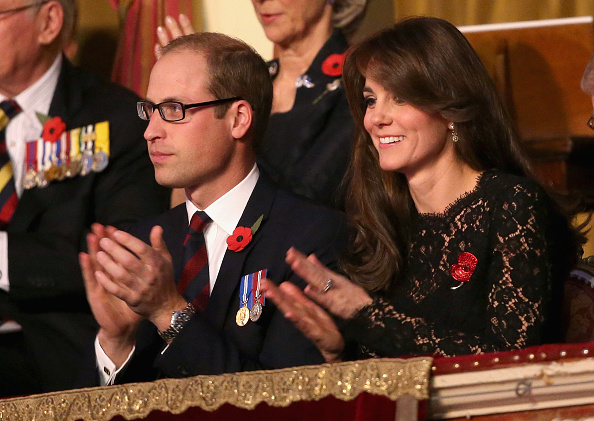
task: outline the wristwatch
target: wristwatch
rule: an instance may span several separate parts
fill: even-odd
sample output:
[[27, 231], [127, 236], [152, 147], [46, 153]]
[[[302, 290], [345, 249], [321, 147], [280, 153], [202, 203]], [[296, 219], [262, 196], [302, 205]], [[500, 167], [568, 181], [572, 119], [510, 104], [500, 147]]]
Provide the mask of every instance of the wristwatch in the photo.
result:
[[183, 310], [173, 311], [169, 328], [159, 333], [159, 334], [164, 341], [169, 342], [174, 339], [181, 330], [187, 323], [195, 312], [195, 308], [190, 302]]

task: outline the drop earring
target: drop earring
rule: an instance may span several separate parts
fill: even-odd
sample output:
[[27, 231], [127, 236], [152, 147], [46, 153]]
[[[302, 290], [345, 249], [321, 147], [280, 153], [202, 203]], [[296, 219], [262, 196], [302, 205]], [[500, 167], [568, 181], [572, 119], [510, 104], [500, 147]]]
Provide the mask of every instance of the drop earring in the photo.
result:
[[453, 122], [450, 122], [448, 126], [449, 130], [451, 130], [452, 140], [456, 144], [459, 140], [458, 134], [456, 130]]

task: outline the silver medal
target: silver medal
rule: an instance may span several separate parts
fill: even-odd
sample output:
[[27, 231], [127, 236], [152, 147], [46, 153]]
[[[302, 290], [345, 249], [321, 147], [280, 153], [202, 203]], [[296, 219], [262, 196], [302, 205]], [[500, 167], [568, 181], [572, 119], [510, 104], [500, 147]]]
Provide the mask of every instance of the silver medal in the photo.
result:
[[104, 170], [107, 166], [108, 162], [108, 157], [106, 153], [102, 151], [101, 151], [94, 153], [93, 159], [92, 170], [95, 172], [100, 172]]

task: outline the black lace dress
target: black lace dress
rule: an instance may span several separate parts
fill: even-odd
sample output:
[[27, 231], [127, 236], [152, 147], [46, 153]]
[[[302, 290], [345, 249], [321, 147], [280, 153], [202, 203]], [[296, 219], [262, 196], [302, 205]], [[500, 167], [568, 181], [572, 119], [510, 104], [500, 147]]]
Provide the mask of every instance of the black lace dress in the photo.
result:
[[341, 328], [346, 339], [358, 343], [356, 358], [373, 356], [390, 357], [413, 355], [429, 355], [448, 356], [516, 349], [559, 340], [560, 306], [563, 279], [567, 274], [575, 254], [566, 220], [556, 213], [548, 196], [535, 181], [489, 170], [480, 176], [476, 188], [455, 202], [442, 214], [418, 214], [407, 261], [408, 269], [404, 277], [393, 284], [390, 294], [373, 296], [373, 303], [362, 310]]

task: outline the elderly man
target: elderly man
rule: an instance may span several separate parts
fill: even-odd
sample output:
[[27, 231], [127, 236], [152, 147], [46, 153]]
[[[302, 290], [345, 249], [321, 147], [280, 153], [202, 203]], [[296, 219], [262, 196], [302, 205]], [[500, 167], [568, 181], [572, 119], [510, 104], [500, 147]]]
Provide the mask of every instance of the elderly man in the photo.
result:
[[168, 207], [168, 191], [155, 183], [142, 135], [145, 125], [134, 117], [136, 97], [124, 88], [105, 83], [73, 67], [61, 52], [71, 39], [76, 17], [76, 0], [2, 0], [0, 4], [0, 47], [3, 56], [0, 62], [0, 275], [0, 316], [4, 322], [0, 328], [0, 396], [64, 389], [71, 385], [82, 359], [86, 342], [96, 334], [96, 326], [85, 298], [84, 285], [78, 262], [78, 252], [85, 248], [85, 236], [94, 220], [122, 227], [136, 220], [160, 213]]
[[221, 34], [201, 33], [178, 38], [165, 47], [151, 74], [146, 101], [138, 102], [138, 115], [149, 122], [145, 135], [156, 178], [161, 185], [185, 189], [186, 202], [157, 218], [141, 224], [133, 230], [138, 238], [121, 231], [96, 225], [88, 237], [89, 253], [80, 255], [89, 301], [100, 326], [95, 345], [98, 367], [104, 384], [230, 372], [262, 368], [276, 368], [324, 362], [320, 353], [271, 303], [267, 303], [259, 287], [264, 276], [278, 283], [288, 280], [303, 286], [302, 282], [285, 262], [285, 252], [293, 245], [309, 253], [314, 253], [325, 263], [335, 267], [338, 249], [344, 244], [344, 223], [340, 213], [302, 201], [276, 188], [256, 165], [254, 148], [266, 128], [272, 101], [272, 87], [267, 68], [262, 59], [244, 43]]

